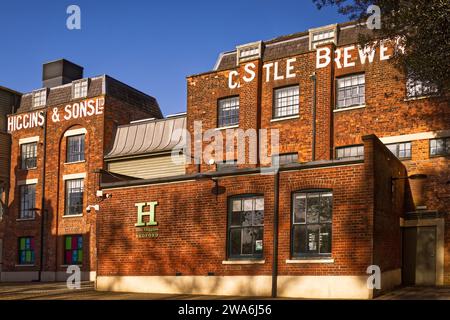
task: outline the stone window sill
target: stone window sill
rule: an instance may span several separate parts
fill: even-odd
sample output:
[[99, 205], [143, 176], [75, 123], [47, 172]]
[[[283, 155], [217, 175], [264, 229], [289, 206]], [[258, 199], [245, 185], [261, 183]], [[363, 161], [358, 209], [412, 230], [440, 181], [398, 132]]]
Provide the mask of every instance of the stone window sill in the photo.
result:
[[70, 165], [79, 164], [86, 163], [86, 160], [82, 160], [84, 161], [69, 162], [65, 162], [64, 165]]
[[227, 261], [222, 261], [222, 264], [225, 265], [246, 265], [261, 264], [265, 264], [265, 260], [225, 260]]
[[334, 113], [342, 112], [347, 111], [358, 109], [361, 109], [366, 107], [366, 105], [358, 105], [360, 106], [345, 107], [333, 110]]
[[75, 215], [63, 215], [63, 218], [76, 218], [83, 217], [83, 214], [79, 214]]
[[22, 268], [29, 267], [27, 268], [31, 267], [35, 267], [35, 265], [15, 265], [15, 267], [20, 267]]
[[301, 117], [298, 115], [294, 115], [296, 116], [289, 116], [277, 118], [271, 119], [270, 122], [277, 122], [287, 120], [298, 119]]
[[230, 125], [232, 126], [227, 126], [216, 128], [214, 129], [217, 131], [225, 130], [230, 129], [238, 128], [240, 126], [238, 125]]
[[35, 221], [35, 218], [30, 218], [24, 219], [26, 218], [22, 219], [18, 218], [20, 219], [16, 219], [17, 222], [24, 222]]

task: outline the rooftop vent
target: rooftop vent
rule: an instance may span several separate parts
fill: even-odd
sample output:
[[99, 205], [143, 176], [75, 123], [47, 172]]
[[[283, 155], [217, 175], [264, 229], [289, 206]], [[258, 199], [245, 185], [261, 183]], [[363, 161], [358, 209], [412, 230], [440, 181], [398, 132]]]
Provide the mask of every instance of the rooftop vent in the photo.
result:
[[59, 86], [73, 82], [74, 80], [78, 80], [83, 78], [83, 67], [77, 65], [65, 59], [63, 59], [43, 64], [43, 87], [50, 88]]

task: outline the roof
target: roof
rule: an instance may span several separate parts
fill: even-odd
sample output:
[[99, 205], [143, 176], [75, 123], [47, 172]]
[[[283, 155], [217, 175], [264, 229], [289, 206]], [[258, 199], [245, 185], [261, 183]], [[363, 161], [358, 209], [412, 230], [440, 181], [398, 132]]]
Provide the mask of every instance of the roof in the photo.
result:
[[[278, 37], [264, 42], [265, 48], [262, 54], [262, 59], [264, 62], [272, 60], [284, 58], [289, 56], [302, 54], [310, 51], [309, 46], [309, 31], [306, 31]], [[338, 33], [337, 46], [343, 46], [358, 42], [358, 38], [360, 34], [367, 34], [372, 31], [368, 29], [359, 27], [356, 22], [347, 22], [345, 23], [337, 24], [339, 30]], [[217, 62], [214, 71], [221, 71], [231, 69], [236, 67], [236, 50], [231, 51], [220, 54]]]
[[178, 146], [182, 143], [186, 127], [186, 115], [174, 117], [164, 119], [143, 121], [121, 126], [117, 128], [113, 146], [111, 150], [105, 157], [106, 159], [139, 156], [159, 153], [171, 151], [174, 147]]
[[17, 96], [21, 96], [23, 94], [19, 92], [14, 90], [0, 85], [0, 91], [4, 91], [12, 94]]
[[[157, 100], [153, 97], [144, 93], [109, 76], [105, 75], [89, 78], [90, 82], [86, 99], [96, 97], [104, 94], [113, 97], [151, 113], [157, 118], [162, 118], [163, 116], [158, 104]], [[72, 97], [72, 82], [61, 86], [49, 88], [47, 97], [46, 106], [39, 109], [43, 109], [62, 105], [73, 102]], [[37, 110], [38, 108], [33, 108], [32, 104], [33, 92], [22, 95], [20, 106], [16, 112], [21, 113]]]

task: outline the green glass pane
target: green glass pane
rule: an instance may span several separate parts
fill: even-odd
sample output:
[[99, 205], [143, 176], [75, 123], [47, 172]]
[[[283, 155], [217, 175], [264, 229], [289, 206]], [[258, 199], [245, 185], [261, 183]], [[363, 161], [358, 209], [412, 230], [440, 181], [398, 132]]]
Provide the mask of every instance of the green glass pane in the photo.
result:
[[26, 251], [26, 259], [25, 257], [26, 263], [31, 263], [32, 260], [31, 255], [31, 251]]
[[78, 262], [80, 262], [81, 264], [83, 257], [83, 251], [82, 250], [78, 250]]
[[25, 250], [26, 243], [26, 239], [25, 238], [21, 238], [20, 241], [20, 250]]
[[66, 237], [66, 239], [65, 246], [66, 250], [70, 250], [71, 248], [72, 238], [73, 237], [70, 236]]

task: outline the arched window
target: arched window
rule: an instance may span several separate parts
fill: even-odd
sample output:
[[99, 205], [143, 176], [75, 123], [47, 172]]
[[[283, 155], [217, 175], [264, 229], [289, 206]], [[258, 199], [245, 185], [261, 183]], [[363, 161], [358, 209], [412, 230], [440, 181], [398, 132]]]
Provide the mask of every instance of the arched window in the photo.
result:
[[294, 193], [292, 199], [291, 236], [291, 257], [327, 257], [331, 256], [332, 240], [332, 209], [333, 195], [331, 190], [307, 190]]

